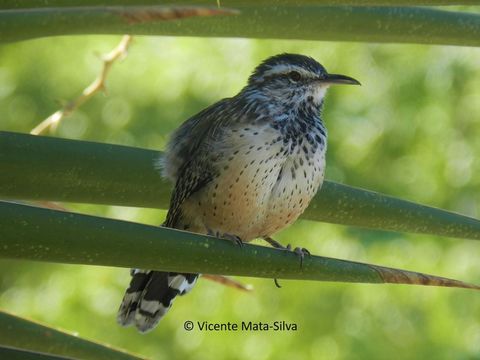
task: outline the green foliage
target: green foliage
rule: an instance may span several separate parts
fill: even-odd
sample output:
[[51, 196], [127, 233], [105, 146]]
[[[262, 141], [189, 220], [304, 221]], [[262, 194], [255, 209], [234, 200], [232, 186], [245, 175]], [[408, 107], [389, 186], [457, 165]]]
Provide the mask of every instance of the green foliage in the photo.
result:
[[[254, 0], [228, 0], [227, 2], [221, 1], [214, 5], [228, 6], [265, 5], [286, 5], [295, 6], [318, 5], [352, 5], [363, 6], [380, 5], [387, 6], [410, 5], [428, 5], [432, 6], [437, 5], [480, 5], [479, 0]], [[94, 6], [125, 5], [138, 5], [138, 0], [115, 0], [114, 4], [111, 0], [45, 0], [41, 1], [35, 0], [3, 0], [0, 4], [0, 9], [16, 9], [31, 8], [54, 7]], [[172, 0], [172, 4], [179, 3], [183, 5], [189, 5], [212, 6], [213, 2], [209, 0]], [[143, 0], [141, 5], [159, 5], [157, 0]]]
[[[41, 359], [50, 360], [72, 358], [99, 360], [107, 360], [111, 359], [126, 360], [141, 360], [138, 357], [95, 343], [47, 326], [0, 311], [0, 358], [9, 360], [20, 359]], [[61, 357], [43, 355], [48, 353], [63, 356]], [[29, 352], [25, 352], [18, 350], [20, 348]]]
[[209, 9], [220, 12], [220, 16], [205, 16], [171, 21], [171, 15], [180, 12], [182, 8], [161, 7], [157, 6], [105, 7], [98, 6], [86, 7], [67, 7], [34, 9], [0, 10], [0, 41], [11, 41], [58, 35], [99, 34], [120, 34], [196, 36], [272, 38], [347, 41], [390, 42], [480, 46], [480, 16], [472, 13], [449, 11], [417, 7], [365, 7], [329, 6], [253, 5], [236, 5], [237, 13], [230, 13], [228, 8]]
[[4, 347], [0, 346], [0, 355], [3, 359], [16, 360], [69, 360], [69, 358], [51, 355], [35, 352], [29, 351], [8, 347]]
[[[162, 156], [162, 152], [123, 146], [49, 138], [16, 133], [0, 132], [0, 161], [3, 165], [4, 174], [0, 179], [0, 196], [7, 199], [80, 202], [86, 203], [161, 208], [168, 208], [171, 189], [167, 180], [162, 179], [158, 170], [154, 165]], [[403, 231], [480, 240], [480, 221], [443, 210], [421, 205], [369, 191], [352, 187], [329, 181], [326, 181], [303, 215], [305, 219], [386, 230]]]
[[22, 259], [77, 264], [101, 265], [194, 273], [226, 275], [237, 275], [272, 278], [370, 283], [393, 283], [458, 287], [480, 290], [480, 286], [472, 285], [453, 280], [401, 270], [354, 262], [309, 255], [300, 262], [298, 256], [290, 251], [245, 244], [240, 247], [228, 240], [223, 240], [168, 228], [150, 226], [102, 218], [5, 202], [0, 202], [0, 226], [2, 230], [2, 237], [0, 241], [1, 257], [7, 259]]

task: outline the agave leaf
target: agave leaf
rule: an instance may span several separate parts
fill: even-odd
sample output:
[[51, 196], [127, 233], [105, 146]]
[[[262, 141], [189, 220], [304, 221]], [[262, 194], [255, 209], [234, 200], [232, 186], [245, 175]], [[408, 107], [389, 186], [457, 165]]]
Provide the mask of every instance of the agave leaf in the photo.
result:
[[131, 360], [142, 359], [121, 350], [115, 349], [105, 345], [78, 337], [40, 323], [0, 311], [0, 359], [39, 359], [43, 360], [66, 359], [110, 360], [108, 359]]
[[[448, 5], [452, 6], [467, 5], [480, 5], [480, 0], [229, 0], [216, 2], [222, 6], [232, 6], [271, 5], [309, 6], [314, 5], [337, 5], [370, 6], [377, 5], [386, 6], [400, 6], [404, 5], [417, 6], [425, 6]], [[94, 0], [52, 0], [40, 2], [37, 0], [3, 0], [0, 4], [0, 9], [11, 9], [57, 7], [101, 6], [117, 6], [138, 5], [138, 0], [115, 0], [117, 1], [105, 0], [100, 1]], [[207, 6], [212, 6], [212, 1], [208, 0], [174, 0], [169, 2], [169, 4]], [[141, 5], [158, 5], [161, 3], [157, 0], [143, 0]]]
[[[114, 145], [5, 132], [0, 132], [0, 198], [9, 199], [77, 202], [159, 208], [168, 208], [171, 186], [160, 175], [153, 165], [161, 156], [160, 152], [150, 150]], [[326, 181], [303, 216], [305, 219], [377, 229], [429, 234], [469, 239], [480, 239], [480, 221], [476, 219], [444, 210], [422, 205], [366, 190]]]
[[129, 222], [5, 202], [0, 203], [0, 257], [6, 258], [80, 264], [146, 268], [166, 271], [246, 276], [268, 278], [369, 283], [388, 283], [460, 287], [480, 290], [480, 287], [450, 279], [408, 271], [349, 261], [317, 256], [306, 256], [301, 267], [298, 258], [293, 252], [256, 245], [246, 244], [240, 248], [230, 241], [178, 230], [145, 225]]
[[[95, 33], [104, 34], [115, 33], [115, 29], [126, 29], [121, 33], [135, 33], [136, 26], [149, 28], [156, 23], [194, 17], [205, 17], [217, 15], [229, 15], [238, 13], [238, 11], [224, 8], [188, 6], [80, 6], [78, 7], [50, 8], [33, 8], [0, 10], [0, 41], [12, 41], [56, 35], [67, 35]], [[89, 22], [92, 27], [82, 27]]]
[[[48, 36], [84, 34], [123, 34], [234, 37], [270, 38], [345, 41], [387, 42], [480, 46], [480, 15], [472, 13], [448, 11], [418, 7], [388, 7], [296, 5], [259, 4], [251, 3], [234, 6], [238, 12], [224, 8], [199, 8], [196, 14], [193, 7], [152, 6], [108, 6], [37, 8], [27, 8], [0, 10], [0, 41], [14, 41]], [[208, 17], [202, 16], [218, 14], [225, 15], [235, 13], [237, 15]], [[162, 21], [174, 18], [177, 13], [178, 19], [170, 21]], [[188, 19], [179, 19], [186, 16], [195, 16]]]
[[63, 357], [37, 352], [30, 351], [8, 347], [0, 346], [0, 359], [17, 360], [71, 360], [72, 358]]

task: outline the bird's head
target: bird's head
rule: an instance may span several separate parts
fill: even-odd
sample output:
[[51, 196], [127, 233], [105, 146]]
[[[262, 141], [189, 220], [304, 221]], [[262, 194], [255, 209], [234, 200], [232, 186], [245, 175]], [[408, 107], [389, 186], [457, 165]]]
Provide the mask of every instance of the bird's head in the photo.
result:
[[323, 66], [311, 57], [295, 54], [281, 54], [269, 58], [264, 61], [257, 67], [249, 78], [247, 88], [258, 91], [264, 96], [290, 105], [307, 103], [320, 108], [326, 91], [330, 85], [338, 84], [361, 85], [358, 81], [348, 76], [336, 74], [329, 74]]

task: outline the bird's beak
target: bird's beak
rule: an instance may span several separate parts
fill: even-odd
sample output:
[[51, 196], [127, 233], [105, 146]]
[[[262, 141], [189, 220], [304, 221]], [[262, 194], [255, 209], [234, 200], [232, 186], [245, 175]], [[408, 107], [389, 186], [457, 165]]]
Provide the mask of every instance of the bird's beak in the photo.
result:
[[344, 75], [336, 74], [327, 74], [326, 76], [319, 80], [323, 83], [328, 84], [338, 84], [357, 85], [361, 85], [361, 83], [355, 79]]

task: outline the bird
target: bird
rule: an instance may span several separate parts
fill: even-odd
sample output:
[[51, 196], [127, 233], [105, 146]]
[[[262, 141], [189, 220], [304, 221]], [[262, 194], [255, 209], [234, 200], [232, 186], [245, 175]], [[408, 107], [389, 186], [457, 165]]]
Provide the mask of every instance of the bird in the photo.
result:
[[[188, 119], [172, 134], [164, 155], [155, 165], [175, 184], [165, 222], [161, 226], [210, 235], [230, 240], [239, 245], [257, 238], [265, 240], [275, 247], [292, 251], [290, 246], [285, 247], [273, 239], [272, 235], [293, 223], [305, 210], [324, 180], [327, 144], [327, 130], [322, 118], [322, 110], [327, 89], [334, 84], [360, 85], [360, 82], [348, 76], [328, 73], [324, 66], [311, 57], [298, 54], [283, 53], [268, 58], [258, 65], [248, 79], [246, 86], [235, 96], [221, 100]], [[167, 272], [139, 269], [132, 269], [130, 285], [126, 291], [118, 312], [117, 321], [122, 326], [134, 325], [141, 332], [151, 331], [169, 310], [176, 296], [188, 293], [196, 283], [200, 274]], [[302, 257], [308, 250], [297, 247], [294, 251]]]

